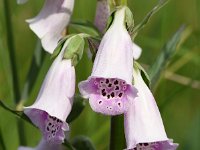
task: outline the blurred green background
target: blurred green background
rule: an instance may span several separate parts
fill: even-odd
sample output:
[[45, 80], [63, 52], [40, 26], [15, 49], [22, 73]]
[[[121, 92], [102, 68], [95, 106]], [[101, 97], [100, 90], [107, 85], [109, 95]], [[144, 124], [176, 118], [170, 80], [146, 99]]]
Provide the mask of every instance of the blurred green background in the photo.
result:
[[[175, 142], [180, 143], [179, 150], [200, 150], [200, 61], [200, 0], [171, 0], [168, 4], [155, 14], [149, 23], [140, 33], [136, 38], [136, 43], [142, 47], [143, 51], [142, 56], [138, 61], [146, 66], [151, 66], [158, 55], [162, 47], [182, 24], [184, 24], [190, 27], [191, 34], [179, 48], [175, 56], [164, 73], [158, 85], [154, 90], [154, 94], [162, 115], [168, 137], [173, 138]], [[20, 91], [22, 91], [37, 41], [37, 38], [24, 20], [35, 16], [39, 11], [43, 5], [43, 1], [35, 0], [31, 0], [27, 3], [23, 5], [17, 5], [15, 0], [10, 1], [10, 16], [12, 20], [11, 24], [14, 35], [14, 44], [16, 56], [16, 62], [19, 81]], [[93, 112], [88, 104], [80, 116], [76, 120], [72, 122], [70, 136], [73, 137], [77, 135], [85, 135], [91, 138], [98, 150], [105, 150], [109, 148], [110, 118]], [[20, 145], [19, 140], [19, 133], [24, 135], [24, 140], [23, 144], [34, 147], [40, 141], [40, 132], [27, 123], [21, 122], [22, 126], [20, 131], [17, 130], [17, 124], [20, 120], [0, 107], [0, 150], [5, 147], [8, 150], [15, 150]], [[7, 37], [4, 8], [4, 1], [0, 0], [0, 99], [13, 108], [16, 108], [13, 100], [12, 85], [10, 66], [8, 52]], [[96, 0], [76, 0], [72, 19], [80, 19], [93, 21], [95, 14]], [[136, 25], [140, 22], [143, 18], [153, 7], [157, 1], [155, 0], [129, 0], [129, 6], [133, 12]], [[48, 68], [51, 62], [50, 57], [47, 56], [37, 79], [36, 83], [26, 104], [31, 104], [35, 99], [41, 83]], [[77, 83], [82, 80], [86, 79], [90, 74], [92, 65], [85, 54], [83, 58], [76, 68], [77, 76]]]

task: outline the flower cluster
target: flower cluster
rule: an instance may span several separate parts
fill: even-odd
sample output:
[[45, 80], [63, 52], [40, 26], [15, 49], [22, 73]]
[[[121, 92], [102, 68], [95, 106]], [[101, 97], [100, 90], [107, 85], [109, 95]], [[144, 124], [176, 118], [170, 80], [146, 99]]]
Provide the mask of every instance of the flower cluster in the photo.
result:
[[[117, 115], [124, 114], [124, 122], [127, 150], [175, 150], [178, 145], [174, 144], [172, 140], [167, 138], [159, 110], [152, 94], [142, 77], [140, 68], [135, 64], [135, 60], [139, 58], [141, 54], [141, 48], [134, 43], [127, 29], [127, 7], [119, 7], [114, 11], [112, 21], [106, 30], [106, 23], [110, 14], [110, 9], [107, 0], [98, 0], [97, 5], [95, 23], [94, 23], [102, 34], [106, 31], [99, 45], [94, 62], [92, 72], [88, 79], [79, 83], [79, 90], [83, 97], [89, 99], [89, 103], [93, 111], [106, 115]], [[66, 53], [71, 41], [69, 37], [62, 47], [59, 53], [52, 64], [44, 80], [37, 98], [33, 105], [24, 108], [24, 112], [37, 127], [41, 130], [43, 137], [40, 143], [35, 149], [40, 150], [62, 150], [63, 148], [61, 144], [64, 140], [65, 136], [65, 131], [69, 131], [69, 127], [66, 120], [71, 110], [73, 103], [73, 99], [75, 91], [75, 69], [73, 63], [73, 57], [66, 59]], [[32, 19], [27, 20], [30, 27], [40, 39], [45, 50], [52, 54], [54, 50], [58, 45], [58, 41], [63, 37], [63, 32], [69, 22], [75, 0], [46, 0], [44, 6], [39, 15]], [[27, 0], [18, 0], [18, 3], [23, 3]], [[20, 147], [19, 150], [26, 150], [26, 147]]]

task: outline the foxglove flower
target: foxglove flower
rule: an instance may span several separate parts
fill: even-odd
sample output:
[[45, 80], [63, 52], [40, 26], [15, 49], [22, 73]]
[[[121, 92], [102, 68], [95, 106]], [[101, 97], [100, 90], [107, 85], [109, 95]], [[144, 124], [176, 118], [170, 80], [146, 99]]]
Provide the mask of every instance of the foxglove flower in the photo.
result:
[[[74, 0], [46, 0], [42, 10], [41, 11], [35, 18], [29, 19], [27, 21], [29, 24], [29, 26], [37, 36], [41, 39], [42, 45], [45, 50], [50, 53], [53, 53], [53, 51], [56, 47], [58, 43], [58, 42], [62, 37], [62, 33], [69, 22], [70, 21], [70, 17], [72, 13], [74, 5]], [[28, 0], [18, 0], [18, 3], [23, 3], [27, 1]]]
[[[107, 21], [110, 15], [110, 8], [108, 0], [97, 0], [96, 14], [95, 19], [95, 25], [102, 34], [103, 32], [104, 31], [106, 27]], [[133, 58], [136, 60], [140, 57], [142, 50], [139, 46], [134, 43], [133, 44]]]
[[167, 137], [161, 117], [160, 113], [154, 98], [151, 92], [143, 80], [139, 70], [136, 67], [133, 72], [134, 82], [134, 86], [137, 88], [138, 92], [138, 97], [131, 101], [129, 109], [125, 114], [125, 119], [124, 117], [125, 123], [125, 135], [126, 139], [127, 147], [128, 150], [174, 150], [176, 149], [178, 145], [173, 143], [173, 141], [167, 138]]
[[61, 144], [54, 144], [50, 143], [43, 139], [42, 139], [38, 145], [34, 148], [21, 146], [17, 149], [20, 150], [65, 150], [64, 146]]
[[97, 0], [96, 12], [95, 21], [95, 25], [102, 34], [106, 26], [107, 20], [110, 14], [110, 9], [108, 0]]
[[84, 98], [89, 98], [89, 102], [93, 110], [100, 113], [108, 115], [115, 115], [124, 113], [126, 111], [129, 104], [129, 98], [134, 99], [137, 93], [135, 88], [131, 85], [132, 79], [133, 54], [131, 37], [129, 35], [126, 29], [124, 21], [125, 21], [125, 8], [122, 8], [115, 13], [115, 17], [113, 22], [111, 26], [107, 31], [104, 36], [101, 42], [95, 59], [93, 68], [91, 76], [85, 81], [79, 82], [79, 89]]
[[53, 143], [62, 143], [64, 139], [64, 131], [70, 130], [69, 129], [68, 125], [65, 121], [71, 110], [73, 101], [73, 97], [75, 90], [75, 71], [74, 66], [73, 68], [70, 60], [63, 59], [63, 53], [68, 43], [66, 42], [63, 47], [60, 53], [54, 61], [47, 74], [41, 88], [38, 96], [34, 104], [28, 107], [25, 107], [24, 112], [31, 120], [37, 127], [39, 127], [43, 134], [44, 139]]

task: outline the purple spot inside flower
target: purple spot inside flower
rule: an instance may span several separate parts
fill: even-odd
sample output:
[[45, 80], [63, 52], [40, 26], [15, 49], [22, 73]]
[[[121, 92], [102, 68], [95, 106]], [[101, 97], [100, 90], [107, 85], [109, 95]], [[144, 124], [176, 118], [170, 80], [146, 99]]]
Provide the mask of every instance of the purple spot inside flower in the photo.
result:
[[136, 150], [174, 150], [176, 149], [178, 145], [173, 143], [173, 142], [169, 140], [170, 141], [161, 141], [157, 142], [145, 143], [141, 143], [137, 144], [135, 148], [133, 149]]
[[[132, 86], [128, 84], [123, 80], [115, 78], [90, 78], [89, 81], [86, 86], [89, 88], [90, 93], [89, 101], [91, 106], [94, 111], [102, 113], [108, 115], [116, 115], [121, 114], [127, 111], [129, 103], [128, 96], [129, 95], [136, 95], [136, 91], [133, 91], [133, 90]], [[100, 102], [101, 100], [101, 104]]]
[[30, 109], [25, 110], [25, 113], [31, 120], [42, 132], [43, 136], [46, 141], [59, 144], [63, 142], [65, 136], [63, 132], [67, 130], [66, 123], [55, 117], [51, 116], [46, 112], [42, 110], [32, 108]]

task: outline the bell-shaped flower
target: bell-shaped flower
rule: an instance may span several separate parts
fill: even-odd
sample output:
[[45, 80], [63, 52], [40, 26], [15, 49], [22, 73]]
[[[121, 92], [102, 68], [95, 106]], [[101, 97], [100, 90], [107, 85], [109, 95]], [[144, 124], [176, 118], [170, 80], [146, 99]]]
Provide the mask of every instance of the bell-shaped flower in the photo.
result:
[[124, 113], [127, 109], [129, 104], [129, 99], [133, 99], [137, 94], [137, 90], [132, 86], [133, 58], [132, 42], [131, 38], [126, 29], [125, 24], [125, 8], [122, 8], [116, 11], [114, 19], [112, 24], [105, 34], [101, 42], [97, 52], [91, 76], [85, 81], [79, 82], [79, 89], [84, 98], [89, 98], [89, 102], [93, 110], [100, 113], [108, 115], [115, 115]]
[[[44, 5], [42, 9], [39, 14], [35, 17], [31, 19], [26, 20], [29, 24], [29, 26], [37, 36], [41, 39], [42, 45], [45, 50], [50, 53], [54, 53], [53, 52], [57, 45], [59, 40], [62, 38], [62, 33], [67, 25], [68, 25], [73, 10], [74, 4], [74, 0], [46, 0]], [[22, 3], [26, 2], [26, 0], [18, 0], [18, 3]]]
[[60, 53], [54, 61], [49, 70], [44, 80], [38, 96], [34, 104], [28, 107], [24, 107], [24, 112], [31, 120], [37, 127], [39, 127], [42, 132], [44, 139], [51, 142], [56, 143], [62, 143], [65, 136], [63, 132], [69, 130], [68, 124], [65, 121], [71, 110], [72, 106], [75, 89], [75, 70], [70, 60], [63, 59], [63, 54], [68, 42], [66, 42], [63, 47]]
[[[107, 21], [110, 15], [110, 10], [109, 1], [107, 0], [97, 0], [96, 12], [95, 21], [95, 25], [102, 34], [103, 32], [104, 31], [106, 27]], [[133, 57], [135, 60], [139, 59], [140, 55], [141, 55], [142, 49], [137, 45], [133, 42]]]
[[166, 134], [160, 113], [154, 98], [151, 92], [143, 80], [139, 69], [135, 68], [133, 72], [134, 82], [134, 86], [137, 88], [138, 92], [138, 97], [131, 101], [129, 109], [125, 114], [124, 122], [126, 142], [127, 144], [127, 150], [175, 150], [178, 146], [178, 144], [174, 144], [172, 140], [168, 139]]
[[19, 147], [18, 150], [65, 150], [65, 147], [61, 144], [54, 144], [50, 143], [43, 139], [41, 139], [40, 143], [34, 148], [22, 146]]
[[94, 23], [95, 25], [102, 34], [103, 32], [104, 31], [106, 26], [107, 20], [110, 14], [110, 9], [108, 0], [97, 0], [96, 10], [95, 21]]

